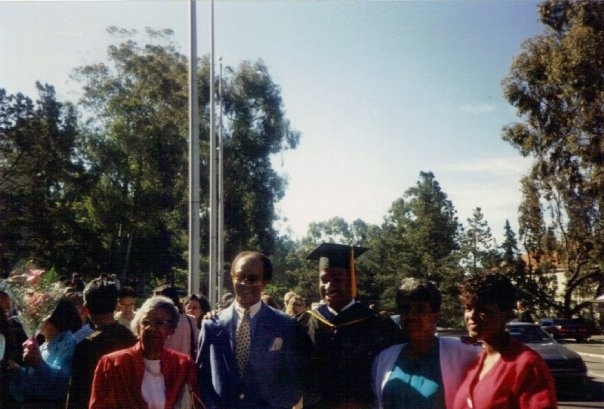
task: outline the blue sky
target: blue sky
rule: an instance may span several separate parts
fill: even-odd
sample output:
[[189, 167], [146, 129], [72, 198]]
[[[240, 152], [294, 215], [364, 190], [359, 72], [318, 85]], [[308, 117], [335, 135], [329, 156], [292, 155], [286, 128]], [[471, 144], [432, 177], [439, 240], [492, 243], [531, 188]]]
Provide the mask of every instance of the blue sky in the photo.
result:
[[[512, 107], [503, 100], [501, 83], [524, 40], [541, 32], [536, 1], [525, 0], [453, 1], [215, 1], [215, 49], [225, 65], [236, 66], [241, 60], [264, 60], [274, 81], [281, 87], [285, 109], [293, 127], [302, 133], [300, 146], [275, 158], [275, 168], [290, 180], [285, 198], [277, 205], [284, 220], [277, 227], [298, 237], [305, 235], [309, 223], [339, 216], [350, 222], [358, 218], [379, 225], [393, 202], [417, 182], [420, 171], [432, 171], [464, 223], [475, 207], [481, 207], [497, 239], [501, 238], [506, 218], [517, 232], [517, 209], [520, 202], [519, 181], [530, 164], [500, 137], [502, 126], [518, 120]], [[68, 78], [74, 67], [104, 61], [107, 47], [113, 41], [105, 29], [110, 25], [139, 30], [141, 42], [145, 41], [144, 27], [174, 29], [176, 43], [182, 53], [188, 54], [188, 1], [155, 1], [0, 2], [0, 86], [10, 93], [20, 92], [35, 98], [35, 80], [55, 85], [59, 99], [77, 100], [79, 85]], [[209, 53], [209, 1], [197, 2], [198, 55]]]

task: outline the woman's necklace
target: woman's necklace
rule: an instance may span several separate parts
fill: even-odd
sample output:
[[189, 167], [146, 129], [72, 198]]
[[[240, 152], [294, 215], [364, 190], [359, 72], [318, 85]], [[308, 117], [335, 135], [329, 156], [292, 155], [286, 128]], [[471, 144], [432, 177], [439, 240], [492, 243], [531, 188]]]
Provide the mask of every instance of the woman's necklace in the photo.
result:
[[155, 371], [152, 369], [148, 360], [144, 359], [144, 363], [145, 371], [146, 371], [151, 375], [155, 377], [159, 377], [163, 376], [162, 372], [161, 371], [161, 367], [159, 370]]

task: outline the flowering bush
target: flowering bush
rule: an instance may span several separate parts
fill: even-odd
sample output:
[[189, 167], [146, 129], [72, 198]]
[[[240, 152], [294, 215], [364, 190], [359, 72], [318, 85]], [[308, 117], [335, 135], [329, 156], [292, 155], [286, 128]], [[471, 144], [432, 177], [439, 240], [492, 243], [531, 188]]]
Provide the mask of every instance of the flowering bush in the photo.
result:
[[26, 333], [30, 337], [34, 337], [43, 321], [46, 318], [51, 314], [56, 307], [62, 295], [62, 291], [56, 279], [56, 274], [53, 270], [45, 275], [45, 271], [34, 266], [32, 261], [24, 264], [12, 271], [7, 279], [0, 285], [0, 289], [5, 290], [9, 295], [18, 313], [19, 319]]

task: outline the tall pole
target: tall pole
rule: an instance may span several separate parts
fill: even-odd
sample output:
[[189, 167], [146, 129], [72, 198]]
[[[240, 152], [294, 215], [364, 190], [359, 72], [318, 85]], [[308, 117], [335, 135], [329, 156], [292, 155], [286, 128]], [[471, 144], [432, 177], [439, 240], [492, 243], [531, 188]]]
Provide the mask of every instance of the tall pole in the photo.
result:
[[218, 125], [219, 129], [218, 136], [218, 215], [218, 261], [217, 265], [218, 277], [218, 298], [220, 299], [222, 295], [222, 289], [224, 286], [222, 282], [222, 278], [224, 275], [224, 201], [223, 174], [223, 154], [224, 150], [223, 143], [223, 123], [222, 119], [223, 111], [222, 86], [222, 57], [219, 57], [219, 89], [218, 93], [219, 97], [219, 108]]
[[218, 213], [217, 208], [217, 198], [216, 155], [215, 125], [214, 70], [214, 0], [210, 1], [210, 28], [211, 32], [210, 69], [210, 140], [209, 165], [210, 169], [209, 174], [210, 214], [209, 239], [209, 275], [208, 296], [210, 305], [215, 306], [217, 301], [217, 288], [216, 284], [217, 272], [217, 217]]
[[189, 85], [189, 229], [188, 294], [198, 293], [200, 285], [199, 263], [200, 233], [200, 196], [199, 189], [200, 183], [199, 160], [199, 120], [198, 97], [197, 62], [196, 19], [196, 0], [189, 0], [190, 26], [190, 53], [188, 85]]

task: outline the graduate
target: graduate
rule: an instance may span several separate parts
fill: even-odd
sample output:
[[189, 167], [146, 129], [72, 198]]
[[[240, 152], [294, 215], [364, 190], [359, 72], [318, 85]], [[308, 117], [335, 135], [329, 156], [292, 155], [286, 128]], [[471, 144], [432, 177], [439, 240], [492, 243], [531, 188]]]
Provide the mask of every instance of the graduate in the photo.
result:
[[377, 354], [385, 348], [400, 342], [402, 337], [400, 329], [390, 318], [379, 315], [364, 304], [356, 300], [356, 287], [355, 258], [368, 250], [365, 248], [325, 242], [306, 257], [311, 260], [319, 260], [319, 289], [322, 301], [318, 308], [301, 313], [297, 318], [304, 334], [301, 335], [306, 353], [301, 355], [309, 357], [305, 363], [305, 386], [304, 407], [315, 409], [327, 408], [332, 409], [344, 408], [349, 409], [366, 408], [371, 407], [375, 399], [371, 386], [371, 373], [372, 363]]

